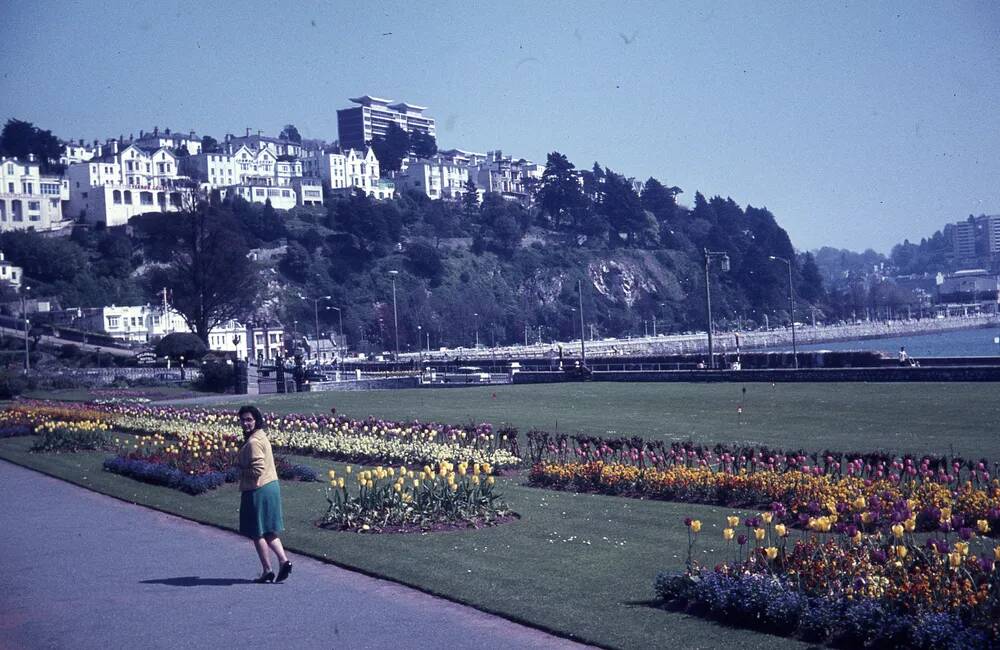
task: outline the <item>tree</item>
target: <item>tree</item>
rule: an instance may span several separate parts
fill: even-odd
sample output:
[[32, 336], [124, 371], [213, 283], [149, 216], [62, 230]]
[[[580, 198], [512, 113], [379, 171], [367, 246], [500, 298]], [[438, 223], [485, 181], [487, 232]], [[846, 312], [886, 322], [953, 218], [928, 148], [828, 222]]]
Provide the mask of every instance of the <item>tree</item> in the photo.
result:
[[641, 199], [643, 208], [652, 212], [660, 223], [671, 221], [675, 217], [677, 210], [676, 196], [682, 193], [681, 188], [674, 186], [668, 188], [655, 178], [650, 177], [644, 184]]
[[296, 127], [292, 124], [286, 124], [279, 135], [279, 139], [285, 140], [290, 142], [301, 143], [302, 138]]
[[822, 299], [825, 295], [821, 274], [812, 253], [807, 252], [804, 256], [801, 273], [801, 281], [798, 288], [798, 295], [807, 302], [814, 303]]
[[435, 137], [427, 133], [420, 131], [415, 131], [410, 133], [409, 138], [409, 150], [416, 158], [428, 158], [433, 156], [437, 153], [438, 149]]
[[15, 119], [9, 119], [0, 133], [0, 155], [19, 158], [26, 161], [31, 153], [37, 157], [43, 172], [62, 171], [58, 161], [62, 153], [62, 147], [57, 137], [47, 130], [41, 130], [29, 122]]
[[393, 122], [388, 128], [385, 136], [376, 137], [370, 144], [378, 160], [381, 172], [399, 171], [403, 160], [407, 155], [410, 149], [410, 139], [409, 134]]
[[259, 291], [256, 270], [248, 257], [249, 249], [232, 214], [226, 209], [200, 201], [179, 214], [159, 215], [163, 219], [172, 219], [178, 223], [177, 238], [170, 263], [166, 267], [154, 269], [146, 276], [150, 291], [165, 287], [172, 291], [174, 308], [180, 313], [191, 330], [207, 345], [209, 332], [216, 327], [230, 320], [243, 318], [253, 312]]
[[471, 220], [478, 214], [480, 210], [479, 199], [476, 184], [471, 178], [465, 185], [465, 190], [462, 195], [462, 209], [465, 216]]
[[201, 142], [202, 144], [202, 153], [219, 153], [219, 144], [216, 139], [209, 135], [204, 135]]
[[552, 220], [554, 226], [558, 228], [565, 222], [569, 222], [572, 211], [584, 203], [585, 198], [576, 177], [575, 166], [568, 160], [566, 156], [556, 151], [548, 154], [546, 166], [542, 176], [539, 198], [542, 207]]

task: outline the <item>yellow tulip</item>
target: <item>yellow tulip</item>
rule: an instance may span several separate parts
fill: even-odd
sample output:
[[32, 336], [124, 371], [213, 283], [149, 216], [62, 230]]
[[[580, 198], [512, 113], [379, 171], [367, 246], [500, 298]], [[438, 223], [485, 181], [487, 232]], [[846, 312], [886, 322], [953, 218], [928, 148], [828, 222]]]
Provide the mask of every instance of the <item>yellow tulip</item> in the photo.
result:
[[495, 484], [495, 480], [493, 476], [488, 476], [486, 483], [491, 486]]
[[755, 528], [754, 531], [755, 539], [759, 541], [764, 540], [766, 532], [764, 528]]
[[864, 496], [859, 496], [852, 503], [853, 507], [857, 510], [864, 510], [867, 506], [866, 500]]
[[700, 532], [703, 523], [699, 520], [692, 520], [690, 526], [692, 532], [696, 533]]
[[347, 474], [351, 474], [352, 472], [352, 467], [351, 465], [347, 465], [345, 469], [345, 471]]
[[900, 524], [896, 523], [891, 528], [892, 534], [898, 539], [902, 538], [904, 534], [904, 527]]
[[329, 470], [328, 475], [330, 479], [334, 479], [336, 475], [336, 473], [333, 469]]
[[766, 557], [770, 560], [774, 560], [778, 553], [778, 549], [774, 546], [765, 548]]
[[728, 541], [732, 540], [734, 536], [734, 528], [725, 528], [723, 531], [723, 538]]
[[898, 558], [902, 559], [907, 556], [908, 550], [906, 546], [900, 545], [895, 546], [895, 553]]
[[779, 537], [785, 537], [787, 534], [787, 530], [785, 524], [777, 524], [775, 527], [775, 531]]
[[728, 516], [727, 518], [727, 522], [730, 527], [734, 527], [738, 526], [739, 522], [739, 517], [737, 516]]
[[980, 533], [985, 534], [989, 532], [990, 528], [988, 520], [982, 519], [977, 520], [977, 528]]
[[760, 514], [761, 519], [766, 523], [769, 524], [772, 522], [772, 518], [773, 516], [771, 512], [765, 512]]
[[969, 544], [966, 542], [955, 542], [954, 546], [954, 550], [960, 553], [964, 556], [968, 555], [969, 549]]
[[1000, 545], [994, 547], [994, 557], [996, 561], [1000, 562]]
[[457, 484], [453, 483], [450, 484], [450, 489], [452, 492], [456, 492], [458, 488]]
[[904, 527], [907, 532], [914, 532], [916, 525], [916, 521], [915, 517], [911, 517], [903, 522]]
[[962, 557], [960, 553], [956, 552], [953, 552], [948, 554], [949, 561], [949, 565], [954, 568], [960, 567], [962, 562]]
[[420, 486], [420, 479], [413, 479], [413, 487], [415, 488], [419, 488]]

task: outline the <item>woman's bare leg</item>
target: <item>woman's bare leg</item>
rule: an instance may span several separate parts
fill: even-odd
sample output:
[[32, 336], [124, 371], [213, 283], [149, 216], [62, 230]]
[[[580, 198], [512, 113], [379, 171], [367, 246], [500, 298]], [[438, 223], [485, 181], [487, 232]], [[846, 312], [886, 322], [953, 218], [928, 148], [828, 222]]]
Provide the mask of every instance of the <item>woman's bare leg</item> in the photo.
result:
[[268, 542], [264, 537], [252, 539], [251, 541], [262, 565], [263, 573], [267, 573], [271, 571], [271, 568], [268, 553]]
[[265, 536], [266, 544], [264, 553], [266, 553], [266, 546], [269, 546], [276, 556], [281, 564], [287, 563], [288, 559], [283, 548], [280, 538], [275, 533], [270, 533]]

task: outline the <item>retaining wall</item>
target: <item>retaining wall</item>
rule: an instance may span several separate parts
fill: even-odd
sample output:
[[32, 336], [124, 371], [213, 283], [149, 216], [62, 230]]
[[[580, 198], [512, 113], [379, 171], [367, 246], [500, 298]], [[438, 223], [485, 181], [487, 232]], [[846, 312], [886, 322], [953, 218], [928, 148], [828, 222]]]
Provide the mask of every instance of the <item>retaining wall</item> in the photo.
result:
[[[590, 381], [627, 382], [690, 382], [694, 383], [713, 382], [943, 382], [1000, 382], [1000, 366], [952, 366], [938, 367], [827, 368], [760, 370], [630, 371], [593, 372]], [[514, 384], [553, 383], [578, 380], [560, 372], [519, 372], [514, 377]]]

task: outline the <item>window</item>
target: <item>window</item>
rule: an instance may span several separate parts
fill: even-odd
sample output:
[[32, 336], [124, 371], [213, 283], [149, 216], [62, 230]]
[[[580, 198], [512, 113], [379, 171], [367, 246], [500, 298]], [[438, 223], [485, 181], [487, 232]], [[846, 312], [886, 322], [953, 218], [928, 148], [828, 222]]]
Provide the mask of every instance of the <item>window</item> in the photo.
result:
[[151, 192], [146, 191], [142, 191], [140, 194], [140, 205], [153, 205], [153, 197]]
[[108, 316], [108, 328], [119, 328], [119, 316]]
[[122, 194], [120, 190], [114, 190], [113, 193], [113, 203], [116, 204], [121, 204], [122, 202]]
[[126, 190], [125, 192], [124, 190], [124, 203], [128, 205], [132, 205], [133, 203], [132, 198], [132, 194], [130, 190]]
[[38, 201], [29, 201], [28, 204], [28, 210], [30, 211], [34, 211], [36, 212], [40, 210], [40, 202]]
[[[15, 188], [14, 190], [15, 185], [13, 182], [9, 182], [8, 185], [8, 192], [11, 193], [15, 193]], [[79, 183], [76, 185], [79, 186]]]

